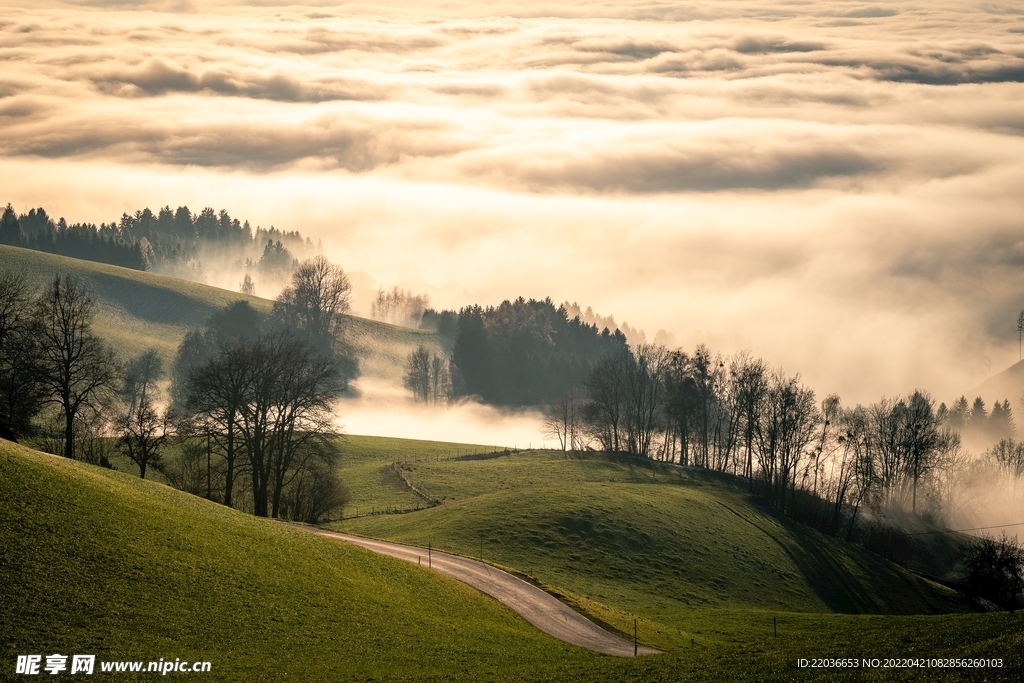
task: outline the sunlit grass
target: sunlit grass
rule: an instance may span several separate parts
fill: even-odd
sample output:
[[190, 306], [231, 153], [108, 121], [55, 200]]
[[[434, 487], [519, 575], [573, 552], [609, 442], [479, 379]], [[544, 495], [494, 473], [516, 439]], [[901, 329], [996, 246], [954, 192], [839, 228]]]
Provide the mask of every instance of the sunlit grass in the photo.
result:
[[[542, 583], [563, 589], [577, 573], [578, 599], [589, 612], [631, 633], [633, 615], [638, 616], [641, 641], [666, 647], [666, 654], [632, 660], [602, 656], [553, 640], [489, 598], [427, 570], [258, 519], [136, 477], [32, 452], [0, 441], [0, 662], [11, 668], [16, 653], [94, 653], [102, 660], [180, 657], [214, 662], [208, 680], [411, 681], [596, 681], [935, 680], [944, 678], [938, 671], [800, 671], [795, 665], [798, 657], [987, 656], [1004, 658], [1007, 669], [946, 675], [953, 680], [1001, 680], [1022, 666], [1024, 614], [892, 616], [804, 613], [740, 604], [683, 606], [670, 595], [663, 600], [643, 584], [666, 573], [655, 562], [634, 561], [632, 577], [613, 577], [599, 601], [587, 587], [601, 571], [587, 562], [615, 554], [581, 547], [579, 561], [566, 563], [556, 547], [535, 571]], [[673, 485], [674, 475], [598, 459], [593, 468], [570, 459], [545, 472], [544, 453], [474, 461], [428, 460], [460, 445], [353, 437], [348, 450], [364, 449], [366, 460], [379, 462], [402, 455], [424, 455], [413, 472], [469, 466], [465, 487], [478, 487], [492, 475], [510, 485], [576, 472], [591, 485], [612, 485], [601, 478], [625, 478], [644, 490]], [[418, 519], [425, 532], [472, 556], [475, 528], [492, 525], [484, 547], [485, 559], [520, 560], [525, 554], [500, 550], [499, 519], [522, 524], [531, 506], [520, 516], [499, 503], [492, 513], [462, 507], [461, 522], [436, 516], [459, 503], [457, 488], [434, 482], [448, 499], [439, 508], [403, 515], [386, 515], [352, 521], [363, 525]], [[728, 487], [705, 476], [685, 483], [701, 496], [729, 495]], [[631, 508], [613, 488], [593, 507], [610, 511]], [[584, 532], [565, 521], [562, 530], [547, 530], [540, 538], [551, 542]], [[708, 571], [730, 576], [737, 569], [716, 565], [713, 557], [704, 559]], [[609, 545], [620, 554], [630, 547], [628, 538]], [[493, 494], [476, 494], [465, 501], [494, 502]]]

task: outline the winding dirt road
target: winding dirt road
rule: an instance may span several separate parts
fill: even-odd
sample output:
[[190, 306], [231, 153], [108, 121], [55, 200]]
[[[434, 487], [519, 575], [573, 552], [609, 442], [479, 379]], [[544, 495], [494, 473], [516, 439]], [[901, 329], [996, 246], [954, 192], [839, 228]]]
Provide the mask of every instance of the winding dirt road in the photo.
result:
[[[598, 652], [621, 657], [634, 656], [634, 644], [601, 628], [552, 596], [529, 583], [508, 573], [477, 561], [432, 550], [429, 562], [430, 568], [467, 584], [507, 605], [536, 627], [561, 640]], [[428, 557], [425, 549], [328, 531], [300, 525], [289, 525], [346, 542], [380, 553], [428, 567]], [[660, 653], [656, 649], [640, 646], [637, 653], [644, 655]]]

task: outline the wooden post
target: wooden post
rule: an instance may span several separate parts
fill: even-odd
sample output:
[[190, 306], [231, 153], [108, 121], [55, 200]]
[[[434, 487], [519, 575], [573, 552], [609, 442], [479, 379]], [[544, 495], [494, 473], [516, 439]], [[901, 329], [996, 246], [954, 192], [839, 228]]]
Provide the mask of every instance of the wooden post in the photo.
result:
[[431, 545], [428, 541], [428, 568], [432, 568], [431, 553]]
[[637, 620], [635, 617], [634, 622], [634, 656], [638, 656], [637, 626]]

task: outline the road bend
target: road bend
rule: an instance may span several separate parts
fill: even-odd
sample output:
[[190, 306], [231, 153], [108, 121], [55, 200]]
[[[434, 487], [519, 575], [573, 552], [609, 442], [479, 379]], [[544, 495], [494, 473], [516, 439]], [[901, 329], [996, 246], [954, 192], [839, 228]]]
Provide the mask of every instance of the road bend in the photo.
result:
[[[621, 657], [634, 657], [634, 643], [602, 628], [539, 588], [506, 572], [478, 561], [433, 550], [430, 551], [429, 568], [467, 584], [507, 605], [536, 627], [560, 640], [598, 652]], [[428, 567], [428, 557], [425, 549], [298, 525], [290, 526], [362, 547], [372, 551]], [[639, 645], [637, 653], [641, 655], [658, 654], [659, 650]]]

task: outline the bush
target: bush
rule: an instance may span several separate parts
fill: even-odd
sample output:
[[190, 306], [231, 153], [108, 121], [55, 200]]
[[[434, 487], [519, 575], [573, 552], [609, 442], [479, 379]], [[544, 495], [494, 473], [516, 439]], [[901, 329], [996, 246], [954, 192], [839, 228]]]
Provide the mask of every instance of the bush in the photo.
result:
[[998, 540], [988, 537], [981, 538], [967, 547], [962, 558], [961, 584], [965, 593], [973, 597], [986, 599], [1004, 608], [1014, 609], [1016, 605], [1017, 595], [1024, 590], [1024, 550], [1015, 539], [1011, 539], [1005, 534]]

